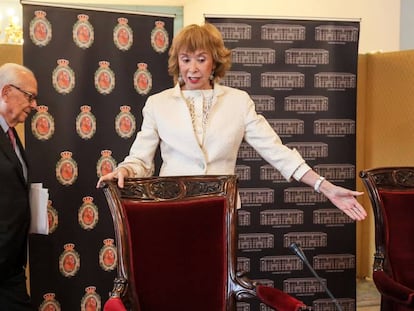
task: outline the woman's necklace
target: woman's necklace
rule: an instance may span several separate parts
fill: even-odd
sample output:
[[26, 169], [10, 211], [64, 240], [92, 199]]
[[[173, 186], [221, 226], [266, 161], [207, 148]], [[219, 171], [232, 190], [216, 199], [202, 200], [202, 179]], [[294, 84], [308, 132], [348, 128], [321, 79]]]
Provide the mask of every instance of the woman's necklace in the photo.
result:
[[202, 147], [204, 142], [204, 138], [208, 122], [209, 115], [213, 102], [213, 90], [187, 90], [183, 92], [183, 96], [185, 100], [190, 113], [191, 118], [194, 132], [198, 140], [199, 145]]

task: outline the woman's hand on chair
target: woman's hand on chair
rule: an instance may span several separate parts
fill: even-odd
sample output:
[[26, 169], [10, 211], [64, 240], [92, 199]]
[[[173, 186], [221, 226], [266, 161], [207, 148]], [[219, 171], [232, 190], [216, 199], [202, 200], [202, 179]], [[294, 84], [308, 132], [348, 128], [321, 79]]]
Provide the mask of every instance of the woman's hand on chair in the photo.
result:
[[96, 188], [98, 188], [102, 187], [103, 183], [106, 181], [116, 179], [118, 180], [118, 186], [121, 188], [125, 187], [124, 186], [124, 179], [129, 176], [127, 168], [119, 167], [112, 172], [100, 177], [97, 183]]

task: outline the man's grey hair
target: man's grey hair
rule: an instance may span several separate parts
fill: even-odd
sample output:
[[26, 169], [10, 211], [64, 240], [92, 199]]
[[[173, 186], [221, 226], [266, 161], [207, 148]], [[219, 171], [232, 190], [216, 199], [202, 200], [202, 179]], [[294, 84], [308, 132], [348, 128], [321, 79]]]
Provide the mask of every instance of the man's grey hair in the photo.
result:
[[5, 85], [10, 84], [18, 84], [20, 79], [19, 78], [19, 72], [26, 72], [31, 74], [34, 75], [32, 71], [28, 68], [22, 65], [14, 63], [6, 63], [0, 66], [0, 89], [2, 89]]

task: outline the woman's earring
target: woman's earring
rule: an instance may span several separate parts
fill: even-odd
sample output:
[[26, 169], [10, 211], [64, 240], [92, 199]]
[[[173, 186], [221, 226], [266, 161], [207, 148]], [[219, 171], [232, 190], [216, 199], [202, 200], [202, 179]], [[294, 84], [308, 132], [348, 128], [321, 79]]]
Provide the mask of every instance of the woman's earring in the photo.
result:
[[212, 71], [209, 77], [210, 80], [213, 81], [215, 77], [214, 76], [214, 71]]
[[184, 83], [184, 81], [181, 75], [181, 72], [178, 76], [177, 80], [178, 80], [179, 85], [183, 85]]

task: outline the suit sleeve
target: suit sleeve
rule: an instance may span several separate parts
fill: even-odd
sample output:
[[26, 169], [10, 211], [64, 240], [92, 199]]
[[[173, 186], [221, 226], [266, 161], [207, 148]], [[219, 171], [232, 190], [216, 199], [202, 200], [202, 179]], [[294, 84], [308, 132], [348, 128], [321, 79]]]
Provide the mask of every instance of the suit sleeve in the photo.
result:
[[127, 168], [130, 171], [134, 172], [134, 176], [129, 177], [148, 177], [154, 175], [154, 157], [160, 141], [156, 124], [151, 106], [151, 97], [149, 97], [142, 111], [143, 113], [143, 122], [141, 128], [136, 137], [131, 147], [129, 154], [118, 166]]

